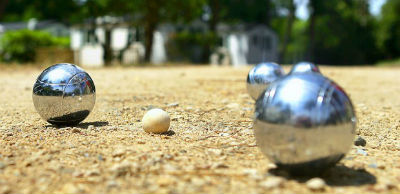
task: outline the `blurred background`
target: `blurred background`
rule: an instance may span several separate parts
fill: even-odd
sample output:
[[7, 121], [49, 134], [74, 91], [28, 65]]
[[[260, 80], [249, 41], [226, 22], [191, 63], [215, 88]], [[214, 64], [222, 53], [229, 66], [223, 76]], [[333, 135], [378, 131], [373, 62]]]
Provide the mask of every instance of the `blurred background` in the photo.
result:
[[6, 64], [49, 64], [67, 62], [92, 67], [112, 65], [163, 64], [205, 64], [238, 66], [258, 63], [264, 61], [273, 61], [283, 64], [289, 64], [305, 60], [328, 65], [364, 65], [368, 64], [391, 65], [400, 64], [400, 0], [218, 0], [46, 0], [0, 0], [0, 62]]

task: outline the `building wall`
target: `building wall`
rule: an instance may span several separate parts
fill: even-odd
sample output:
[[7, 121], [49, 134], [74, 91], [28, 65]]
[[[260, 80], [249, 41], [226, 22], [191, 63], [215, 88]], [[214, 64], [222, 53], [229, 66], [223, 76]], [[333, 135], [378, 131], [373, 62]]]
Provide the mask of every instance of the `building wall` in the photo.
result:
[[249, 64], [254, 64], [262, 62], [271, 61], [277, 61], [278, 59], [278, 39], [277, 35], [267, 28], [262, 26], [253, 29], [247, 33], [248, 37], [249, 50], [246, 57]]

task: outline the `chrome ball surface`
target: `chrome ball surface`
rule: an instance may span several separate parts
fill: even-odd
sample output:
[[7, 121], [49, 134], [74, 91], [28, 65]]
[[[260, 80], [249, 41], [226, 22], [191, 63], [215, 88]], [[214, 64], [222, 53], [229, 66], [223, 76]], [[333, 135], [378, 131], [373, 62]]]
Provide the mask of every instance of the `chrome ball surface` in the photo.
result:
[[51, 124], [60, 125], [75, 125], [84, 120], [92, 110], [94, 106], [96, 97], [95, 86], [91, 76], [82, 69], [72, 64], [63, 63], [54, 65], [46, 69], [40, 74], [35, 83], [33, 89], [33, 101], [35, 108], [42, 118]]
[[312, 72], [317, 73], [321, 73], [318, 67], [314, 64], [310, 62], [300, 62], [296, 64], [292, 67], [292, 68], [289, 74], [300, 73], [308, 73]]
[[247, 78], [247, 90], [250, 96], [255, 100], [260, 96], [263, 91], [267, 88], [270, 83], [281, 77], [285, 74], [283, 68], [279, 65], [275, 63], [267, 62], [269, 63], [261, 63], [252, 68], [249, 72]]
[[355, 130], [356, 118], [351, 101], [342, 88], [332, 81], [317, 73], [308, 73], [304, 74], [296, 74], [288, 75], [272, 83], [258, 99], [256, 103], [254, 126], [254, 130], [257, 144], [261, 150], [272, 162], [276, 163], [278, 167], [288, 170], [291, 174], [310, 174], [319, 173], [328, 168], [335, 165], [348, 151], [352, 145], [355, 134]]

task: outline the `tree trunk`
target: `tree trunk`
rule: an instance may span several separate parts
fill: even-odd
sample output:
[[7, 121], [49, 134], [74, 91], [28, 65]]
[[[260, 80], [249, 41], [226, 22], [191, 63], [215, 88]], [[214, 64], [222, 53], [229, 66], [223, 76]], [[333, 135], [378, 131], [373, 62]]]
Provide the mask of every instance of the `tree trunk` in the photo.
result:
[[[209, 30], [211, 34], [215, 37], [217, 36], [217, 26], [219, 22], [220, 18], [220, 0], [209, 0], [208, 3], [210, 7], [211, 11], [211, 17], [209, 22], [208, 23]], [[202, 57], [204, 62], [210, 62], [209, 59], [212, 52], [212, 46], [217, 46], [215, 45], [206, 44], [204, 50], [203, 56]]]
[[287, 21], [287, 25], [284, 37], [283, 45], [282, 47], [280, 59], [280, 63], [283, 63], [285, 59], [286, 54], [288, 45], [291, 37], [292, 31], [292, 27], [294, 22], [295, 16], [295, 12], [296, 8], [295, 5], [294, 0], [290, 0], [289, 11], [289, 13]]
[[314, 55], [315, 37], [315, 28], [316, 12], [316, 1], [318, 0], [310, 0], [310, 4], [311, 12], [309, 20], [309, 31], [308, 29], [309, 35], [309, 44], [307, 56], [307, 60], [314, 62]]
[[5, 7], [7, 6], [8, 2], [8, 0], [2, 0], [0, 3], [0, 22], [4, 14]]
[[266, 13], [267, 11], [265, 21], [265, 25], [270, 26], [270, 22], [272, 17], [272, 12], [273, 8], [270, 6], [272, 5], [271, 0], [265, 0], [266, 2], [266, 11], [265, 9]]
[[146, 2], [145, 10], [146, 8], [144, 20], [144, 25], [145, 33], [144, 31], [145, 45], [145, 60], [146, 62], [150, 62], [151, 57], [152, 53], [153, 41], [154, 33], [156, 29], [159, 22], [159, 14], [160, 4], [163, 2], [161, 1], [150, 0]]
[[219, 21], [220, 13], [220, 1], [218, 0], [209, 0], [209, 3], [211, 11], [211, 18], [209, 22], [209, 27], [210, 31], [214, 33], [216, 32], [216, 28]]
[[145, 34], [144, 32], [145, 40], [145, 60], [146, 62], [150, 62], [152, 52], [153, 42], [154, 33], [156, 29], [156, 23], [152, 23], [150, 22], [145, 25]]
[[113, 56], [111, 45], [111, 32], [112, 26], [111, 28], [107, 27], [105, 27], [105, 40], [102, 46], [103, 46], [104, 54], [104, 61], [106, 65], [110, 65], [112, 60]]

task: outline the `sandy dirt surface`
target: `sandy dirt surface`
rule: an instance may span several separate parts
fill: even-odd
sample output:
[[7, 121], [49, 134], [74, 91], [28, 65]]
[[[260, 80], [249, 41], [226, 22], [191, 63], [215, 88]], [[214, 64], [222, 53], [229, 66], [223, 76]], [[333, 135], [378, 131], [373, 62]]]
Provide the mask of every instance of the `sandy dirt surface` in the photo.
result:
[[[344, 88], [352, 99], [358, 117], [357, 134], [367, 141], [366, 147], [353, 146], [347, 155], [338, 165], [316, 179], [308, 177], [292, 177], [284, 174], [273, 174], [274, 165], [265, 158], [256, 145], [252, 129], [252, 118], [254, 109], [253, 100], [247, 95], [245, 81], [249, 67], [240, 68], [196, 67], [181, 67], [117, 68], [87, 69], [95, 82], [97, 91], [96, 105], [89, 117], [76, 127], [59, 128], [51, 125], [42, 120], [34, 108], [31, 94], [34, 81], [41, 71], [39, 68], [18, 68], [0, 67], [0, 194], [13, 193], [267, 193], [307, 193], [311, 192], [328, 193], [400, 193], [400, 68], [348, 67], [321, 67], [321, 71]], [[141, 120], [146, 111], [153, 107], [160, 107], [168, 112], [172, 119], [170, 130], [167, 134], [159, 135], [144, 133]]]

